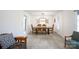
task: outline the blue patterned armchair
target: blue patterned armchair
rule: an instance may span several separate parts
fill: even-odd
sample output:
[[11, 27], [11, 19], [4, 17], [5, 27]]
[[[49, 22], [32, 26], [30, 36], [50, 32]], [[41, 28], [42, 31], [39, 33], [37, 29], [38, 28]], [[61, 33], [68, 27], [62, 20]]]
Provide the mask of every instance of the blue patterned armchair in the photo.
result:
[[0, 48], [5, 49], [9, 48], [7, 49], [15, 48], [17, 46], [22, 46], [17, 42], [16, 41], [14, 38], [12, 33], [3, 33], [5, 34], [0, 34]]

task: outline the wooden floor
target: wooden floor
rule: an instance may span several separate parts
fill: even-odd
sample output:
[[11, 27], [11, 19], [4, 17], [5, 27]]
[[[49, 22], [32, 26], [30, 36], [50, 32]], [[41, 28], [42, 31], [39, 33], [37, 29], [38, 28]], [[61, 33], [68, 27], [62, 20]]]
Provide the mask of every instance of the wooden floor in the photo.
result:
[[27, 45], [27, 49], [64, 49], [64, 39], [62, 37], [55, 33], [51, 34], [34, 34], [30, 33], [32, 34], [28, 34]]

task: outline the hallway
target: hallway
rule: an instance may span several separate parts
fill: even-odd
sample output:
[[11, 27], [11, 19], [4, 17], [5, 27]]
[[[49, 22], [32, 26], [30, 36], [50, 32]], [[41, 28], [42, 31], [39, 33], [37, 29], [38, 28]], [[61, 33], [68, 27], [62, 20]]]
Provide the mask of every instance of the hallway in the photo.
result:
[[64, 39], [56, 33], [51, 34], [47, 35], [49, 34], [28, 34], [27, 47], [27, 49], [63, 49], [64, 47]]

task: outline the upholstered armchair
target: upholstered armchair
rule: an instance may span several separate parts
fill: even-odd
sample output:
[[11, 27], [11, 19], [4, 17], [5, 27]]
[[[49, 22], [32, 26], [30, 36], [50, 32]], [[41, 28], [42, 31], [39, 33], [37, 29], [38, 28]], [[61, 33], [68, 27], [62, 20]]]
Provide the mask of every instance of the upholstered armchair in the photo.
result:
[[0, 34], [0, 50], [1, 48], [4, 49], [15, 49], [19, 48], [20, 49], [22, 45], [20, 43], [16, 42], [16, 40], [14, 38], [12, 33], [3, 33], [5, 34]]
[[65, 36], [65, 44], [64, 46], [66, 49], [67, 45], [69, 48], [79, 48], [79, 32], [74, 31], [72, 35], [68, 36]]

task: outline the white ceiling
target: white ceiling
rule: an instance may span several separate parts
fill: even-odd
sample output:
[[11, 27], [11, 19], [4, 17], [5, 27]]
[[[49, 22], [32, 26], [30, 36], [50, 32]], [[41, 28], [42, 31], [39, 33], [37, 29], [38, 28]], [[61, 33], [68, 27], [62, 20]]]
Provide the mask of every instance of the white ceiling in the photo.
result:
[[39, 16], [43, 14], [47, 16], [51, 16], [52, 14], [52, 16], [59, 12], [63, 11], [61, 10], [27, 10], [23, 11], [26, 12], [31, 15]]

